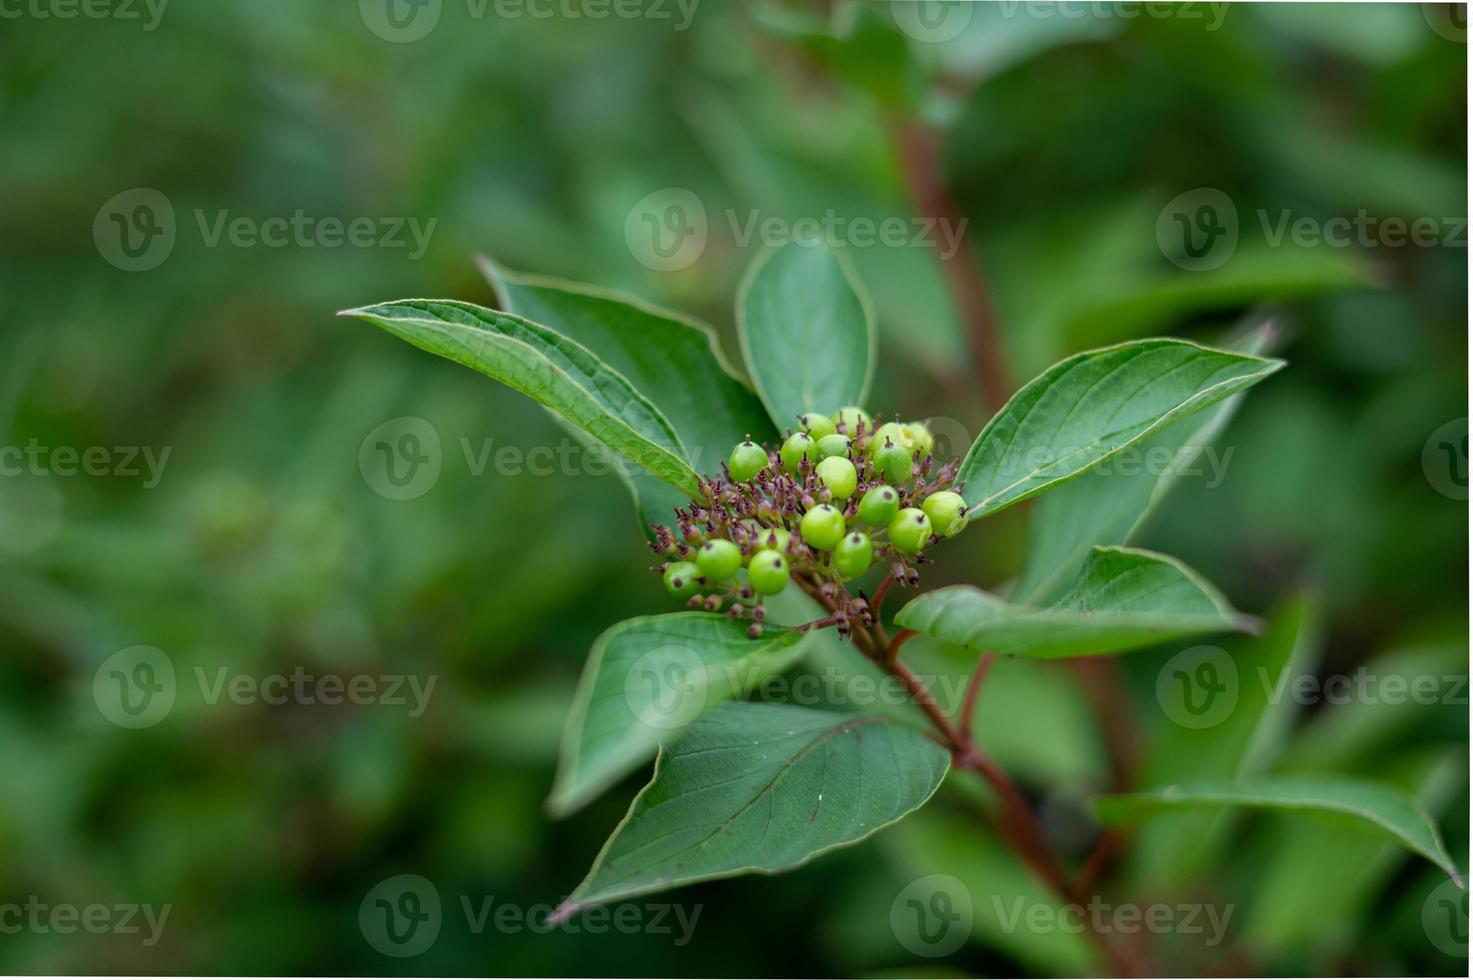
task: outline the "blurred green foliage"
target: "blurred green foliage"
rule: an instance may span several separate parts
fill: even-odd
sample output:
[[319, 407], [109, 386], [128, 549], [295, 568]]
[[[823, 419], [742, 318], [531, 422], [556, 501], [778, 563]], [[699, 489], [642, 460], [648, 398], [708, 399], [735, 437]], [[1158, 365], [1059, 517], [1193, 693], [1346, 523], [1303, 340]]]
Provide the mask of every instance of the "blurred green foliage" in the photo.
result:
[[[711, 883], [670, 897], [704, 909], [688, 946], [659, 935], [473, 934], [458, 897], [531, 905], [561, 899], [624, 810], [637, 779], [561, 824], [541, 814], [576, 673], [597, 633], [628, 614], [668, 608], [617, 477], [574, 472], [545, 477], [495, 463], [495, 450], [576, 446], [541, 410], [508, 391], [332, 312], [400, 295], [492, 300], [471, 256], [630, 292], [711, 321], [731, 348], [730, 296], [755, 247], [733, 234], [749, 217], [908, 217], [914, 213], [895, 133], [924, 119], [996, 299], [1012, 374], [1022, 379], [1073, 350], [1159, 332], [1216, 342], [1233, 326], [1274, 316], [1290, 368], [1254, 393], [1220, 443], [1233, 451], [1223, 481], [1184, 480], [1143, 541], [1187, 560], [1248, 611], [1314, 623], [1295, 660], [1312, 673], [1467, 674], [1467, 503], [1440, 492], [1422, 451], [1436, 430], [1467, 416], [1467, 242], [1431, 247], [1273, 245], [1259, 216], [1466, 219], [1465, 45], [1432, 5], [1188, 5], [1150, 16], [1139, 5], [975, 5], [955, 38], [917, 38], [910, 4], [698, 4], [686, 30], [677, 5], [606, 18], [446, 0], [426, 37], [396, 44], [373, 32], [372, 3], [172, 2], [159, 16], [56, 17], [60, 4], [28, 4], [1, 32], [0, 444], [170, 450], [160, 478], [18, 473], [0, 479], [0, 902], [170, 904], [163, 938], [28, 930], [0, 936], [4, 972], [845, 975], [920, 968], [886, 927], [897, 888], [939, 870], [966, 880], [976, 902], [1035, 890], [955, 790], [897, 829], [787, 877]], [[1120, 874], [1151, 894], [1236, 902], [1241, 970], [1441, 974], [1466, 967], [1429, 944], [1420, 909], [1437, 879], [1402, 853], [1275, 816], [1216, 825], [1190, 875], [1148, 853]], [[1380, 775], [1419, 793], [1466, 868], [1468, 707], [1462, 704], [1298, 706], [1276, 735], [1276, 765]], [[973, 435], [987, 418], [934, 247], [851, 248], [880, 313], [883, 361], [873, 407], [947, 419]], [[980, 732], [1040, 800], [1060, 842], [1086, 851], [1081, 799], [1110, 780], [1103, 743], [1078, 684], [1052, 665], [1006, 663], [990, 683]], [[429, 708], [209, 703], [194, 674], [435, 677]], [[229, 218], [433, 219], [428, 249], [210, 242], [220, 212]], [[440, 939], [417, 960], [386, 959], [363, 940], [358, 906], [377, 882], [403, 872], [432, 880], [446, 907]], [[165, 650], [180, 679], [173, 711], [156, 727], [124, 730], [98, 711], [92, 678], [109, 655], [137, 644]], [[1157, 244], [1157, 219], [1168, 200], [1200, 186], [1225, 190], [1241, 218], [1237, 253], [1208, 272], [1178, 268]], [[114, 267], [92, 233], [103, 202], [133, 187], [158, 189], [174, 208], [177, 241], [162, 265], [135, 273]], [[359, 469], [368, 433], [399, 416], [423, 417], [441, 440], [442, 472], [423, 497], [388, 500]], [[695, 193], [710, 221], [699, 261], [676, 271], [651, 270], [625, 240], [632, 206], [672, 186]], [[1072, 972], [1089, 967], [1075, 936], [990, 933], [981, 927], [947, 970]], [[1001, 586], [1021, 568], [1025, 514], [1009, 511], [948, 552], [935, 579]], [[1127, 659], [1123, 694], [1154, 767], [1178, 735], [1152, 693], [1166, 650]], [[1221, 970], [1220, 950], [1169, 948], [1175, 974]], [[960, 657], [915, 643], [917, 658], [961, 673]]]

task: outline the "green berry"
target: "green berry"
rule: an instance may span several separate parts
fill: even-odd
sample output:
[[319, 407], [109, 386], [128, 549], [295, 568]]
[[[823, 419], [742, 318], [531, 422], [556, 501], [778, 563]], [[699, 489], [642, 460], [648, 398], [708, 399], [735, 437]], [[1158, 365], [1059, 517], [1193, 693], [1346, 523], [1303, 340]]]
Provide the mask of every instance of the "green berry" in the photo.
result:
[[841, 456], [832, 456], [819, 462], [817, 469], [818, 478], [827, 488], [835, 499], [848, 500], [856, 490], [858, 479], [856, 468], [850, 460]]
[[819, 550], [830, 550], [843, 538], [846, 526], [842, 512], [830, 505], [820, 504], [808, 511], [801, 521], [801, 533], [804, 540], [810, 547]]
[[935, 444], [934, 436], [923, 422], [915, 421], [907, 423], [903, 426], [910, 441], [912, 450], [918, 450], [923, 458], [930, 456], [934, 450]]
[[881, 446], [873, 456], [873, 460], [877, 469], [885, 478], [894, 483], [907, 483], [912, 477], [912, 458], [908, 450], [893, 442], [889, 442]]
[[846, 435], [835, 433], [819, 439], [818, 446], [821, 459], [837, 456], [847, 456], [852, 440]]
[[899, 446], [909, 452], [912, 448], [912, 440], [905, 427], [895, 422], [888, 422], [881, 425], [873, 434], [869, 447], [872, 456], [876, 455], [880, 450], [888, 444], [893, 444]]
[[778, 528], [772, 529], [760, 527], [757, 531], [756, 548], [763, 549], [785, 553], [790, 539], [789, 531]]
[[866, 523], [873, 527], [886, 527], [899, 511], [900, 504], [898, 491], [887, 485], [872, 487], [862, 498], [859, 508], [859, 516]]
[[931, 521], [936, 533], [944, 537], [952, 537], [964, 530], [970, 519], [966, 516], [967, 506], [961, 495], [951, 491], [943, 491], [930, 495], [922, 504], [922, 509]]
[[799, 420], [801, 429], [806, 432], [816, 441], [821, 441], [824, 437], [836, 434], [837, 430], [835, 423], [827, 416], [813, 412], [800, 416]]
[[731, 579], [742, 565], [742, 556], [740, 548], [733, 542], [723, 539], [715, 539], [706, 543], [697, 553], [696, 564], [701, 574], [711, 583], [723, 582]]
[[854, 406], [848, 406], [838, 410], [835, 416], [836, 422], [844, 427], [844, 432], [852, 438], [857, 435], [858, 426], [862, 422], [867, 432], [871, 428], [872, 422], [871, 416], [861, 408]]
[[666, 589], [674, 597], [678, 599], [686, 599], [697, 593], [700, 587], [697, 580], [700, 574], [697, 566], [689, 562], [676, 562], [668, 565], [664, 573], [663, 578]]
[[790, 473], [795, 475], [799, 473], [801, 461], [807, 459], [811, 464], [819, 459], [819, 450], [816, 442], [807, 432], [799, 432], [790, 437], [781, 448], [780, 455], [783, 466]]
[[897, 549], [906, 554], [915, 554], [924, 549], [929, 542], [932, 535], [932, 526], [929, 518], [923, 510], [916, 508], [906, 508], [898, 513], [889, 526], [888, 531], [891, 541]]
[[733, 449], [728, 462], [728, 466], [732, 479], [736, 482], [745, 483], [754, 478], [768, 466], [769, 461], [766, 451], [760, 446], [747, 439]]
[[873, 558], [873, 548], [869, 535], [859, 532], [854, 532], [847, 535], [835, 548], [833, 562], [835, 569], [846, 579], [858, 577], [863, 574], [870, 568]]
[[784, 591], [790, 580], [790, 573], [787, 559], [777, 551], [763, 549], [752, 557], [749, 569], [749, 581], [754, 591], [763, 596], [775, 595]]

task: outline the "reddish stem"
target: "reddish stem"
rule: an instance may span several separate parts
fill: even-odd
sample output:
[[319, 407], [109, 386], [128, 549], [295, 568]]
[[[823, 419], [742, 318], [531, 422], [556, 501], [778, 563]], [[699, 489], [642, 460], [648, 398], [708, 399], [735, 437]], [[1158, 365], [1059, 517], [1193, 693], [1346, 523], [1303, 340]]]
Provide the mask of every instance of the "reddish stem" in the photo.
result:
[[993, 652], [986, 652], [980, 657], [969, 681], [961, 709], [960, 724], [961, 733], [969, 743], [973, 742], [973, 719], [982, 685], [995, 659]]
[[873, 619], [877, 623], [881, 622], [881, 613], [886, 596], [895, 582], [895, 577], [892, 572], [880, 583], [871, 602], [871, 611]]
[[966, 223], [942, 174], [938, 151], [939, 137], [925, 121], [896, 119], [890, 122], [891, 140], [916, 210], [949, 232], [954, 242], [952, 254], [937, 253], [955, 305], [969, 339], [976, 375], [981, 382], [986, 403], [995, 412], [1015, 390], [991, 293], [981, 259], [966, 232]]
[[885, 659], [887, 665], [898, 665], [899, 652], [906, 642], [916, 635], [915, 631], [906, 629], [899, 632], [885, 647]]

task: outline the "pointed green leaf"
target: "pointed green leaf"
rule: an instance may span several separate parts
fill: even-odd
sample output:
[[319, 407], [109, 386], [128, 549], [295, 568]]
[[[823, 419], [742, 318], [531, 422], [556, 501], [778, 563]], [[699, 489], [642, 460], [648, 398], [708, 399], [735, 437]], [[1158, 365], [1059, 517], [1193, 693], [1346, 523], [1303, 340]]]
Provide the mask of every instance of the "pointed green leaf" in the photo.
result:
[[1399, 789], [1383, 783], [1346, 776], [1317, 774], [1203, 781], [1167, 787], [1150, 792], [1096, 797], [1093, 806], [1099, 818], [1111, 824], [1131, 820], [1164, 810], [1210, 807], [1250, 807], [1336, 815], [1385, 833], [1406, 848], [1430, 860], [1461, 885], [1461, 878], [1432, 820], [1420, 806]]
[[787, 668], [801, 655], [804, 633], [770, 628], [759, 641], [746, 637], [748, 625], [720, 614], [691, 612], [629, 619], [604, 632], [593, 646], [566, 725], [559, 768], [548, 806], [557, 816], [573, 812], [654, 755], [661, 739], [688, 724], [707, 708], [745, 692], [764, 679]]
[[[1318, 820], [1299, 820], [1290, 811], [1276, 814], [1260, 828], [1265, 845], [1254, 850], [1263, 857], [1240, 931], [1243, 940], [1262, 950], [1296, 949], [1331, 955], [1348, 947], [1381, 917], [1380, 900], [1405, 864], [1408, 853], [1382, 833], [1365, 829], [1364, 824], [1335, 827]], [[1448, 811], [1467, 781], [1467, 760], [1458, 747], [1405, 751], [1377, 766], [1388, 783], [1404, 786], [1421, 808], [1432, 815]], [[1446, 880], [1429, 867], [1417, 869], [1438, 879], [1416, 893], [1425, 894]]]
[[[1239, 394], [1225, 400], [1214, 410], [1161, 429], [1117, 457], [1117, 464], [1094, 470], [1039, 499], [1028, 519], [1028, 545], [1023, 571], [1013, 589], [1013, 598], [1033, 605], [1052, 601], [1070, 582], [1093, 546], [1129, 544], [1149, 515], [1182, 475], [1205, 473], [1209, 479], [1220, 479], [1228, 457], [1217, 455], [1213, 443], [1235, 415], [1244, 395]], [[1272, 324], [1264, 324], [1230, 347], [1236, 352], [1261, 355], [1273, 334]], [[1127, 454], [1140, 464], [1129, 468], [1119, 465]]]
[[742, 381], [720, 351], [714, 330], [706, 324], [619, 294], [576, 283], [504, 270], [483, 257], [479, 263], [506, 310], [552, 329], [584, 346], [625, 377], [671, 420], [687, 452], [686, 460], [699, 472], [715, 476], [734, 445], [748, 435], [760, 441], [770, 440], [775, 433], [758, 396]]
[[1095, 549], [1070, 590], [1055, 604], [1043, 608], [1016, 605], [972, 586], [947, 587], [922, 595], [904, 607], [895, 619], [899, 625], [967, 648], [1046, 659], [1123, 652], [1186, 636], [1248, 629], [1252, 621], [1235, 612], [1219, 592], [1176, 559], [1137, 549], [1113, 547]]
[[699, 476], [685, 461], [685, 450], [667, 419], [625, 379], [584, 347], [550, 329], [520, 317], [461, 302], [437, 300], [402, 300], [342, 312], [371, 322], [418, 347], [471, 368], [534, 398], [559, 416], [691, 497], [698, 492]]
[[926, 803], [949, 769], [949, 753], [920, 729], [890, 718], [848, 715], [787, 705], [728, 703], [709, 710], [661, 750], [653, 781], [642, 791], [597, 858], [591, 872], [553, 917], [563, 920], [588, 907], [696, 882], [754, 872], [773, 873], [793, 869], [823, 852], [861, 840]]
[[987, 425], [963, 461], [959, 478], [966, 483], [964, 494], [974, 516], [990, 514], [1082, 474], [1169, 425], [1251, 386], [1283, 367], [1281, 361], [1222, 351], [1179, 340], [1156, 339], [1136, 341], [1076, 355], [1061, 361], [1019, 390]]
[[825, 245], [793, 243], [759, 256], [748, 270], [737, 295], [738, 332], [747, 365], [764, 405], [780, 430], [795, 427], [797, 416], [809, 412], [831, 414], [843, 406], [864, 404], [873, 377], [877, 358], [877, 331], [871, 304], [842, 258]]

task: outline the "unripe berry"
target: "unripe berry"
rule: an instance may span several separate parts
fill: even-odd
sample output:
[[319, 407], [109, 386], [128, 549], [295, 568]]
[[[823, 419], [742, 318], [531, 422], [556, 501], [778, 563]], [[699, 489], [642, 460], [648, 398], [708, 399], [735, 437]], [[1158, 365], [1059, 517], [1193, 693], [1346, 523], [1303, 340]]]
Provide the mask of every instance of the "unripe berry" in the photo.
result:
[[781, 553], [770, 550], [763, 550], [756, 553], [752, 558], [749, 569], [749, 581], [754, 591], [763, 596], [769, 596], [781, 593], [790, 582], [790, 572], [787, 560]]
[[804, 432], [799, 432], [790, 437], [781, 448], [780, 455], [783, 466], [790, 473], [795, 475], [799, 473], [801, 461], [805, 459], [812, 463], [817, 461], [819, 453], [816, 441], [808, 434]]
[[686, 599], [697, 593], [700, 587], [697, 579], [700, 573], [696, 565], [689, 562], [677, 562], [669, 564], [664, 573], [663, 580], [667, 591], [674, 597], [678, 599]]
[[943, 491], [930, 495], [922, 504], [922, 509], [931, 521], [935, 532], [944, 537], [952, 537], [964, 530], [970, 519], [966, 516], [967, 506], [961, 495], [951, 491]]
[[800, 416], [799, 420], [801, 429], [806, 432], [816, 441], [820, 441], [825, 437], [837, 433], [836, 424], [827, 416], [813, 411]]
[[728, 462], [728, 466], [733, 481], [743, 483], [750, 481], [768, 466], [769, 460], [766, 451], [748, 439], [734, 447]]
[[873, 456], [873, 460], [877, 469], [885, 478], [894, 483], [907, 483], [912, 477], [912, 460], [909, 451], [893, 442], [883, 444]]
[[819, 462], [816, 473], [819, 479], [828, 489], [835, 499], [848, 500], [855, 492], [858, 480], [856, 468], [850, 460], [841, 456], [832, 456]]
[[761, 549], [771, 550], [781, 553], [786, 552], [790, 538], [790, 534], [786, 529], [776, 528], [774, 529], [760, 529], [757, 539], [757, 546]]
[[804, 540], [810, 547], [819, 550], [830, 550], [843, 538], [846, 527], [842, 512], [830, 505], [820, 504], [808, 511], [801, 521], [801, 533]]
[[715, 539], [706, 543], [697, 553], [696, 566], [709, 583], [716, 583], [730, 580], [742, 565], [741, 549], [733, 542], [723, 539]]
[[861, 408], [854, 406], [848, 406], [838, 410], [835, 416], [836, 422], [844, 427], [844, 432], [853, 439], [857, 434], [859, 425], [861, 421], [868, 432], [872, 425], [871, 416]]
[[859, 517], [872, 527], [886, 527], [899, 511], [899, 496], [896, 490], [886, 484], [870, 488], [862, 499], [859, 508]]
[[929, 542], [932, 535], [932, 526], [929, 518], [923, 510], [916, 508], [906, 508], [898, 513], [889, 525], [888, 532], [892, 543], [900, 551], [907, 554], [915, 554], [924, 549]]
[[818, 446], [821, 459], [837, 456], [847, 456], [852, 440], [846, 435], [835, 433], [819, 439]]
[[922, 459], [930, 456], [934, 450], [935, 442], [934, 436], [923, 422], [916, 421], [905, 423], [904, 428], [910, 441], [912, 450], [920, 452]]
[[899, 446], [909, 454], [912, 449], [912, 439], [905, 427], [895, 422], [887, 422], [882, 425], [874, 432], [870, 445], [871, 456], [875, 455], [888, 444], [893, 444]]
[[870, 568], [873, 558], [873, 548], [869, 535], [859, 532], [854, 532], [847, 535], [835, 548], [833, 560], [834, 568], [846, 579], [858, 577], [863, 574]]

